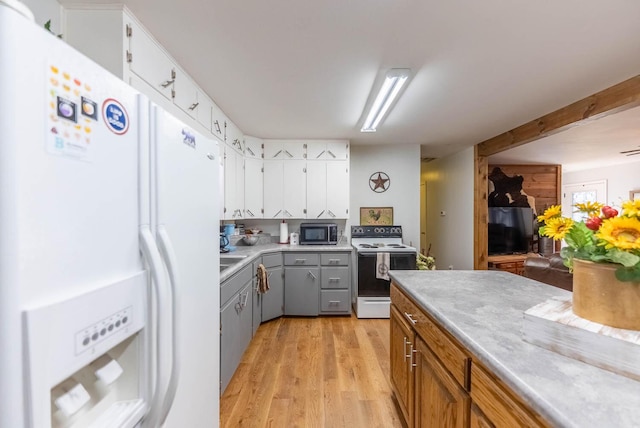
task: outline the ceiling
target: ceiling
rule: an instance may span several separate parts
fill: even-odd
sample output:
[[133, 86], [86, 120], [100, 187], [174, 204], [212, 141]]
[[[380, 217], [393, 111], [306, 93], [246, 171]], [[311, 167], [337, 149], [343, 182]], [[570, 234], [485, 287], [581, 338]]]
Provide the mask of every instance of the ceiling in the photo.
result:
[[[453, 0], [442, 1], [428, 0], [182, 0], [121, 0], [245, 134], [266, 138], [348, 138], [354, 144], [420, 144], [423, 157], [440, 157], [473, 145], [639, 74], [640, 70], [640, 3], [636, 0], [565, 0], [561, 1]], [[359, 133], [359, 126], [371, 89], [389, 68], [411, 68], [413, 77], [400, 100], [376, 133]], [[86, 0], [82, 3], [113, 3], [109, 0]], [[598, 144], [612, 139], [607, 135], [600, 138]]]

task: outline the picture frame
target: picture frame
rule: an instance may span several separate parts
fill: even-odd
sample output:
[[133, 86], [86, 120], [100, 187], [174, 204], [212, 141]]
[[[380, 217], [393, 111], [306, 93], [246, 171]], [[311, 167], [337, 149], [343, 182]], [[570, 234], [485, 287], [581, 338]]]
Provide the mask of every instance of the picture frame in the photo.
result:
[[360, 225], [393, 225], [393, 207], [360, 207]]
[[629, 193], [629, 198], [631, 201], [636, 200], [640, 200], [640, 189], [634, 189], [636, 190], [631, 190]]

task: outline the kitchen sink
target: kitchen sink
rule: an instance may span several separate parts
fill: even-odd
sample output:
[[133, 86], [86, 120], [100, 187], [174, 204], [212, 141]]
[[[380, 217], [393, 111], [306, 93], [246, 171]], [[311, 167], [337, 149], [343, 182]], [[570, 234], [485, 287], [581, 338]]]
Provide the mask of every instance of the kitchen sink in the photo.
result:
[[230, 267], [241, 261], [247, 257], [246, 255], [237, 255], [221, 254], [220, 257], [220, 272], [221, 272]]

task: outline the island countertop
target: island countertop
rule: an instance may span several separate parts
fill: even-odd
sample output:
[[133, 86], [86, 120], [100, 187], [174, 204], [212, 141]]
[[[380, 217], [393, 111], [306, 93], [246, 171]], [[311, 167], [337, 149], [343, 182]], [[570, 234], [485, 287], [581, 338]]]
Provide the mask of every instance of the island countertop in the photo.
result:
[[640, 382], [613, 373], [525, 342], [522, 338], [523, 313], [528, 309], [555, 296], [569, 296], [570, 292], [513, 274], [496, 271], [448, 271], [390, 271], [391, 279], [426, 312], [436, 320], [483, 364], [494, 373], [536, 411], [554, 426], [583, 428], [588, 427], [640, 427]]

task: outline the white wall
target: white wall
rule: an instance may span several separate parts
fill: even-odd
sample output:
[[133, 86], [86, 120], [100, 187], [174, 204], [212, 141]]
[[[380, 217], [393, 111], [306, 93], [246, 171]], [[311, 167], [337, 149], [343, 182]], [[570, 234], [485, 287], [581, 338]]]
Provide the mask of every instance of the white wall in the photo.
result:
[[629, 191], [640, 189], [640, 158], [638, 162], [587, 170], [563, 173], [562, 178], [562, 184], [564, 185], [595, 181], [607, 179], [607, 201], [610, 205], [620, 207], [622, 201], [629, 199]]
[[63, 27], [62, 22], [62, 8], [56, 0], [21, 0], [31, 11], [34, 15], [36, 23], [42, 26], [49, 20], [51, 20], [51, 30], [56, 34], [60, 34]]
[[[360, 207], [394, 207], [394, 224], [403, 226], [403, 239], [405, 243], [417, 247], [420, 243], [420, 145], [375, 145], [371, 146], [357, 145], [351, 145], [350, 197], [350, 216], [349, 223], [353, 225], [360, 224], [359, 217]], [[373, 192], [369, 186], [369, 180], [372, 174], [379, 171], [384, 172], [390, 177], [390, 186], [387, 191], [380, 193]]]
[[426, 245], [431, 244], [431, 255], [435, 256], [437, 269], [447, 269], [451, 266], [455, 269], [473, 269], [474, 265], [474, 191], [474, 148], [472, 147], [450, 156], [432, 161], [425, 164], [426, 194], [427, 225], [426, 236]]

